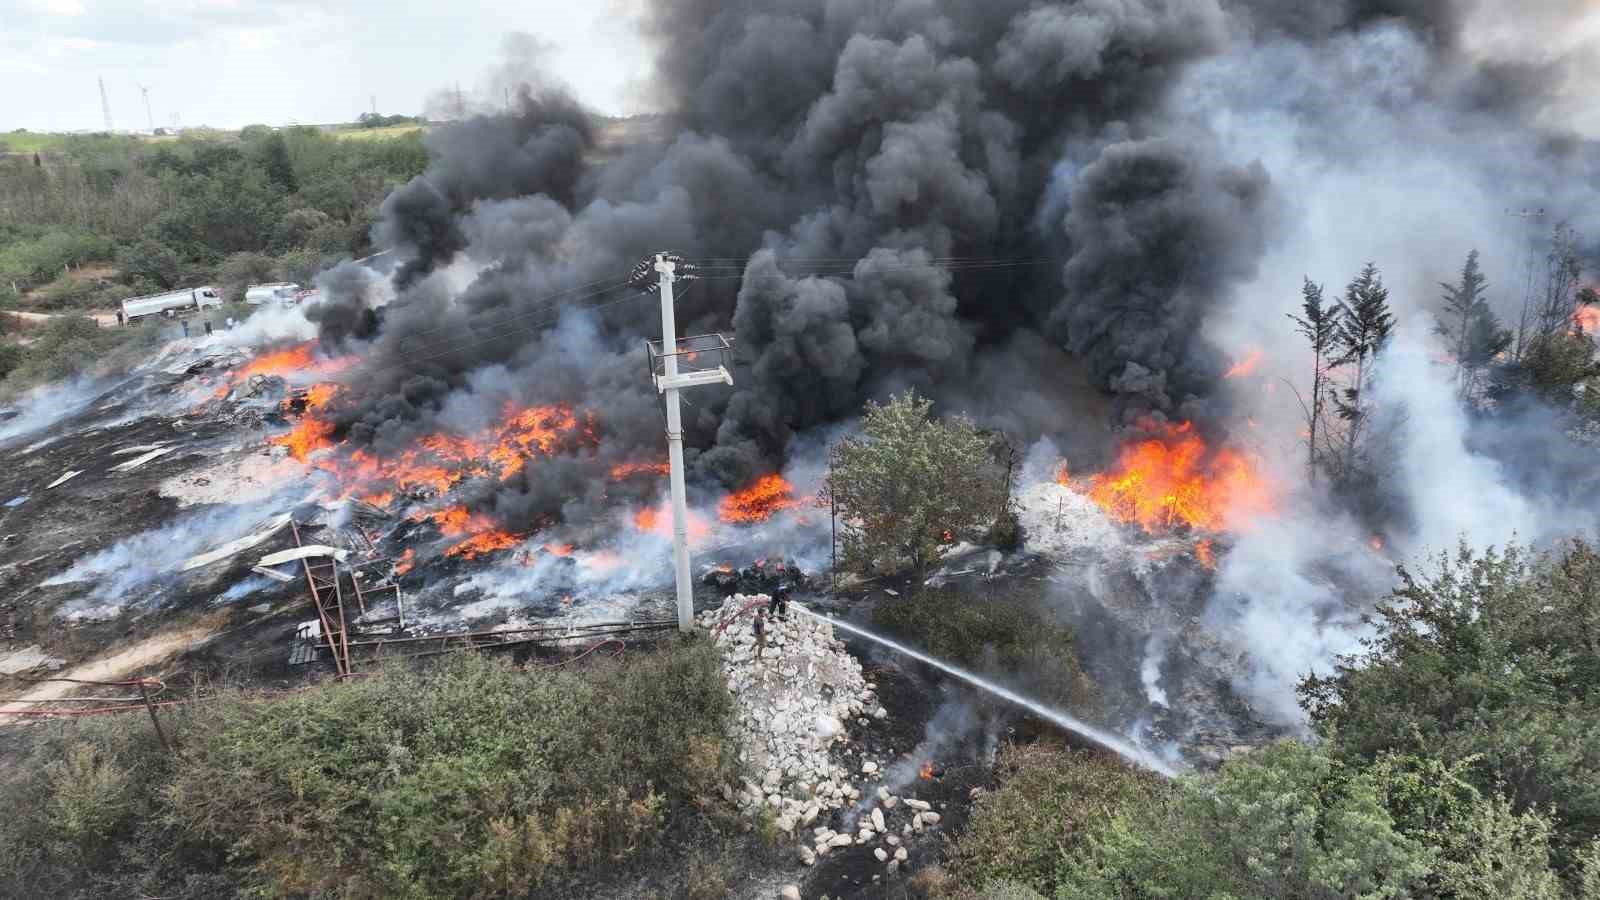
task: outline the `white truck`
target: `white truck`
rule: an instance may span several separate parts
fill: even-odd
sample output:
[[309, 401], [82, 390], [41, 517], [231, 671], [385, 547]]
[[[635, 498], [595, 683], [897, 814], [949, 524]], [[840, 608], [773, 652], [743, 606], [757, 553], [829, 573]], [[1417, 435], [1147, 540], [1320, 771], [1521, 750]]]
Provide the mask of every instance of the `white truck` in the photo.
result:
[[247, 304], [257, 305], [274, 303], [285, 306], [290, 306], [294, 305], [301, 290], [299, 284], [279, 282], [251, 285], [247, 288], [244, 299]]
[[163, 315], [169, 318], [188, 310], [199, 310], [222, 306], [220, 292], [211, 285], [177, 290], [123, 300], [121, 306], [124, 320], [128, 323], [151, 315]]

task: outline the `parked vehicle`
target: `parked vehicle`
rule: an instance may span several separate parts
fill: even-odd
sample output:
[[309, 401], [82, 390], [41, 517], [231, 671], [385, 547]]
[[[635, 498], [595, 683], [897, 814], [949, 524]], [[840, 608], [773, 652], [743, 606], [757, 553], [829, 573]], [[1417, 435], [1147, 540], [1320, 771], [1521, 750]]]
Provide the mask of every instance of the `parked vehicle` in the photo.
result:
[[301, 289], [299, 285], [294, 283], [266, 283], [248, 286], [245, 295], [245, 303], [252, 305], [260, 305], [268, 303], [276, 303], [286, 306], [290, 306], [294, 304]]
[[183, 311], [220, 307], [222, 303], [220, 292], [213, 286], [203, 286], [193, 288], [181, 289], [122, 300], [121, 306], [124, 320], [128, 322], [154, 315], [162, 315], [170, 318]]

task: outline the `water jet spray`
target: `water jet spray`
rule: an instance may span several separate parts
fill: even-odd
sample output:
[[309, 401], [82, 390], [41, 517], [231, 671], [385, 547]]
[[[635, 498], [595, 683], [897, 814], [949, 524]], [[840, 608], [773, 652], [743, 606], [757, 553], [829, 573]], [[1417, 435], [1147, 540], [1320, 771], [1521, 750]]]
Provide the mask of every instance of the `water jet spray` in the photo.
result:
[[1156, 756], [1116, 735], [1090, 725], [1066, 713], [1052, 708], [956, 666], [939, 660], [864, 628], [810, 610], [795, 603], [793, 609], [868, 639], [938, 669], [971, 685], [1011, 703], [1061, 728], [1114, 753], [1128, 761], [1169, 778], [1177, 776], [1177, 771]]

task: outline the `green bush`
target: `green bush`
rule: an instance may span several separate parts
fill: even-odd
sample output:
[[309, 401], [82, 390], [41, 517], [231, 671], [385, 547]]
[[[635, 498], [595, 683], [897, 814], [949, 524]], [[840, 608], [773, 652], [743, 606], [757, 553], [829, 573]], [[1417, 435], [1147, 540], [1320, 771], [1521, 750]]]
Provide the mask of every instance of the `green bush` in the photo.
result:
[[1098, 692], [1079, 662], [1073, 629], [1055, 620], [1037, 601], [1011, 597], [987, 599], [944, 588], [924, 588], [915, 594], [877, 604], [871, 615], [875, 626], [903, 638], [932, 655], [971, 668], [992, 672], [998, 675], [1026, 675], [1028, 693], [1047, 701], [1081, 710], [1096, 706]]
[[[977, 799], [968, 828], [952, 847], [948, 859], [951, 872], [962, 884], [985, 887], [980, 897], [1015, 895], [1018, 889], [1053, 894], [1057, 869], [1065, 855], [1076, 853], [1085, 836], [1095, 831], [1109, 810], [1120, 809], [1161, 789], [1161, 783], [1152, 776], [1132, 769], [1103, 754], [1079, 752], [1052, 745], [1009, 745], [1003, 749], [996, 765], [1001, 787]], [[1010, 889], [997, 886], [999, 882], [1011, 883]]]
[[109, 240], [86, 231], [64, 228], [55, 228], [42, 231], [32, 238], [16, 239], [0, 244], [0, 281], [36, 282], [49, 280], [63, 274], [64, 268], [110, 258], [113, 252]]
[[[500, 659], [456, 657], [425, 671], [394, 671], [278, 697], [240, 695], [162, 715], [177, 749], [170, 758], [160, 751], [143, 716], [82, 724], [63, 734], [44, 733], [33, 757], [0, 776], [0, 896], [236, 896], [241, 894], [412, 897], [516, 896], [558, 882], [565, 873], [620, 862], [652, 844], [671, 817], [710, 804], [734, 771], [726, 733], [731, 706], [715, 648], [701, 641], [576, 670], [525, 672]], [[714, 881], [714, 865], [695, 876], [702, 885]]]
[[1520, 808], [1535, 806], [1552, 809], [1561, 828], [1557, 843], [1565, 858], [1600, 835], [1600, 759], [1593, 736], [1600, 733], [1600, 583], [1600, 554], [1586, 542], [1573, 542], [1557, 555], [1539, 555], [1517, 547], [1480, 553], [1464, 548], [1436, 560], [1431, 574], [1400, 570], [1401, 585], [1377, 611], [1378, 633], [1362, 656], [1345, 659], [1331, 677], [1308, 679], [1301, 687], [1303, 702], [1335, 752], [1353, 766], [1375, 760], [1387, 753], [1424, 753], [1465, 767], [1472, 783], [1485, 795], [1505, 790]]
[[37, 309], [47, 311], [100, 309], [114, 307], [123, 299], [136, 295], [134, 289], [121, 285], [103, 282], [97, 279], [63, 276], [34, 292], [32, 306]]

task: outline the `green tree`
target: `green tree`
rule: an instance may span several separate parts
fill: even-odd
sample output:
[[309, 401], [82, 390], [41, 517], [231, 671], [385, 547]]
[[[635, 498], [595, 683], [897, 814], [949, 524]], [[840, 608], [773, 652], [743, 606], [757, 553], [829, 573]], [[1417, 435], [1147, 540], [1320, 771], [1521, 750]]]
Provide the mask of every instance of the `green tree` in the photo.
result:
[[1572, 403], [1575, 387], [1600, 377], [1600, 363], [1597, 359], [1595, 342], [1586, 334], [1562, 331], [1551, 334], [1536, 336], [1525, 353], [1522, 362], [1528, 386], [1536, 395], [1556, 405], [1566, 405]]
[[1307, 276], [1302, 286], [1302, 315], [1287, 314], [1296, 325], [1296, 331], [1306, 338], [1313, 353], [1313, 374], [1310, 404], [1305, 409], [1307, 428], [1308, 476], [1314, 483], [1318, 464], [1318, 437], [1324, 414], [1328, 382], [1328, 367], [1333, 360], [1342, 314], [1342, 306], [1325, 306], [1323, 286], [1313, 283]]
[[145, 238], [118, 251], [117, 261], [124, 278], [129, 280], [143, 278], [153, 281], [163, 289], [178, 288], [183, 268], [183, 262], [178, 253], [171, 248], [153, 239]]
[[1476, 552], [1464, 546], [1438, 558], [1434, 572], [1423, 576], [1401, 566], [1399, 588], [1376, 610], [1377, 635], [1366, 642], [1364, 653], [1341, 660], [1332, 676], [1307, 678], [1300, 687], [1303, 705], [1336, 753], [1354, 764], [1394, 752], [1430, 754], [1451, 765], [1458, 765], [1484, 795], [1504, 790], [1519, 808], [1550, 808], [1561, 831], [1557, 843], [1564, 858], [1600, 834], [1600, 750], [1593, 737], [1600, 732], [1600, 555], [1580, 540], [1557, 555], [1535, 555], [1520, 547]]
[[1464, 396], [1469, 393], [1476, 378], [1476, 372], [1509, 346], [1512, 335], [1503, 329], [1489, 308], [1485, 295], [1488, 283], [1480, 268], [1478, 250], [1471, 250], [1466, 260], [1459, 284], [1440, 283], [1444, 292], [1442, 309], [1436, 316], [1435, 333], [1443, 338], [1456, 360], [1458, 387]]
[[226, 300], [233, 302], [241, 301], [249, 284], [273, 282], [277, 273], [277, 263], [273, 258], [263, 253], [253, 252], [242, 252], [229, 255], [218, 268], [217, 280]]
[[286, 141], [281, 134], [274, 132], [261, 140], [257, 145], [260, 162], [268, 180], [284, 194], [294, 194], [298, 189], [298, 184]]
[[1356, 468], [1370, 412], [1370, 404], [1366, 398], [1372, 377], [1373, 363], [1392, 335], [1394, 320], [1388, 305], [1389, 294], [1374, 263], [1369, 262], [1362, 271], [1347, 287], [1344, 297], [1338, 304], [1338, 320], [1335, 330], [1336, 365], [1352, 367], [1350, 377], [1343, 389], [1335, 398], [1336, 413], [1345, 422], [1344, 457], [1341, 467], [1347, 476]]
[[925, 572], [938, 561], [942, 549], [990, 522], [999, 506], [1002, 483], [989, 451], [989, 440], [966, 417], [931, 418], [932, 402], [911, 391], [891, 398], [889, 404], [866, 403], [861, 436], [843, 439], [831, 449], [831, 467], [824, 489], [838, 516], [845, 564], [861, 570], [892, 571], [908, 565], [915, 572]]

